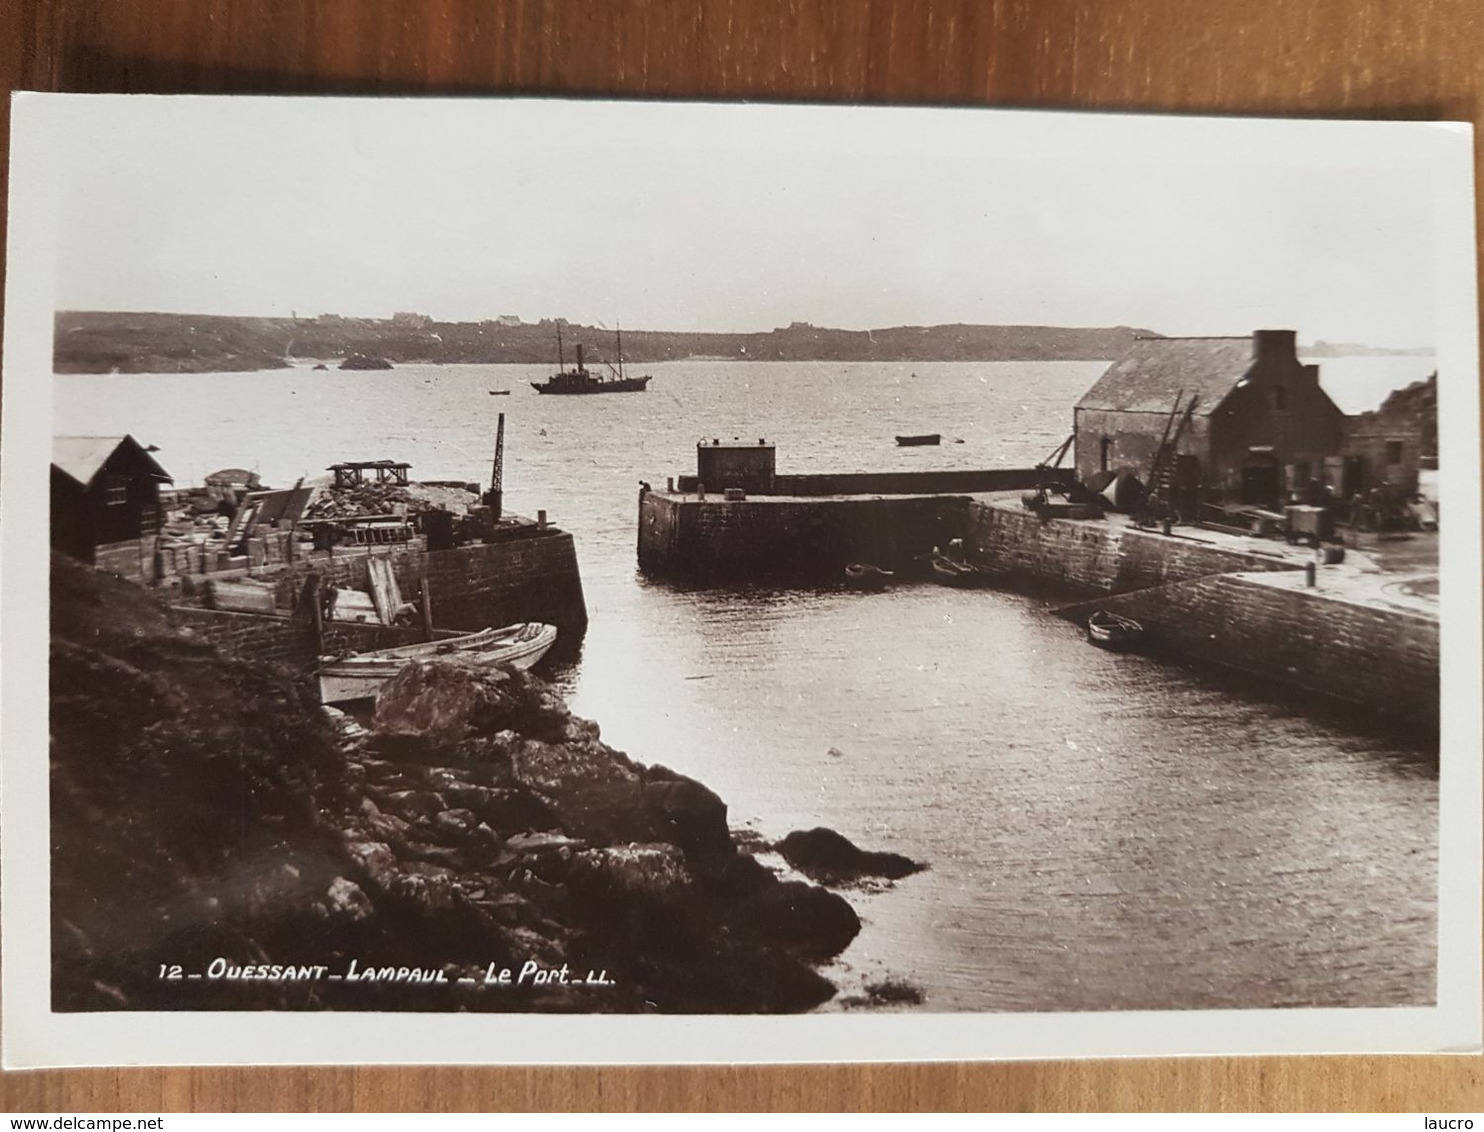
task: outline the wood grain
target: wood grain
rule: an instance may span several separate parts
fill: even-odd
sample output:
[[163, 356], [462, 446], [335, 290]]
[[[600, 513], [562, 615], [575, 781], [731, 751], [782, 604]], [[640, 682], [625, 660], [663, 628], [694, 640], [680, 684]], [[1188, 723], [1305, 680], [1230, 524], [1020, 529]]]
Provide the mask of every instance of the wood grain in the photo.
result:
[[[380, 0], [11, 0], [0, 8], [0, 71], [10, 89], [81, 91], [466, 94], [528, 92], [636, 96], [921, 103], [1467, 120], [1479, 124], [1484, 103], [1484, 6], [1476, 0], [1009, 0], [696, 0], [688, 2], [577, 0]], [[652, 1069], [234, 1069], [10, 1073], [0, 1079], [0, 1107], [12, 1111], [623, 1109], [1393, 1110], [1458, 1111], [1484, 1108], [1484, 1070], [1478, 1057], [1236, 1059], [851, 1067]]]

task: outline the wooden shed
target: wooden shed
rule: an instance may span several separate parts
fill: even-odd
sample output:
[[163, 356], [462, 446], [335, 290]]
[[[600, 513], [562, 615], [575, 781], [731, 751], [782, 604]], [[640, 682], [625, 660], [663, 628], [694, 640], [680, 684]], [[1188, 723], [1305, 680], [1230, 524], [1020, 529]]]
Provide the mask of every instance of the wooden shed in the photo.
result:
[[51, 546], [82, 561], [94, 563], [98, 547], [156, 534], [161, 526], [160, 485], [174, 480], [132, 436], [116, 437], [54, 437], [51, 473]]

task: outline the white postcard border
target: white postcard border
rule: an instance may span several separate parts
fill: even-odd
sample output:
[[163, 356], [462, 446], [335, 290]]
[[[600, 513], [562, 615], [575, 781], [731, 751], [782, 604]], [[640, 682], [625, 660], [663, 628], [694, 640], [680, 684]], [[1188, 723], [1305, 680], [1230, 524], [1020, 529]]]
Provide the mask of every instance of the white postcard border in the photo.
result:
[[[1475, 1052], [1480, 1048], [1481, 760], [1479, 389], [1460, 377], [1479, 374], [1471, 130], [1468, 125], [1151, 117], [1016, 111], [574, 102], [555, 100], [296, 100], [311, 114], [316, 102], [358, 103], [372, 120], [378, 113], [486, 113], [518, 120], [521, 114], [726, 115], [734, 122], [755, 115], [839, 115], [912, 127], [931, 145], [970, 125], [997, 129], [1011, 151], [1054, 139], [1061, 145], [1139, 144], [1151, 135], [1198, 150], [1214, 136], [1245, 143], [1254, 137], [1316, 165], [1360, 162], [1362, 152], [1431, 169], [1435, 185], [1437, 361], [1449, 384], [1439, 390], [1444, 520], [1441, 537], [1443, 716], [1440, 786], [1438, 1006], [1428, 1008], [1000, 1014], [852, 1013], [788, 1017], [665, 1017], [364, 1013], [170, 1013], [57, 1014], [50, 1011], [47, 719], [48, 558], [46, 472], [50, 457], [52, 336], [55, 284], [57, 137], [77, 115], [120, 114], [123, 102], [148, 96], [18, 95], [13, 98], [0, 511], [0, 769], [4, 1066], [315, 1064], [615, 1064], [946, 1060], [1296, 1053]], [[232, 98], [235, 113], [287, 100]]]

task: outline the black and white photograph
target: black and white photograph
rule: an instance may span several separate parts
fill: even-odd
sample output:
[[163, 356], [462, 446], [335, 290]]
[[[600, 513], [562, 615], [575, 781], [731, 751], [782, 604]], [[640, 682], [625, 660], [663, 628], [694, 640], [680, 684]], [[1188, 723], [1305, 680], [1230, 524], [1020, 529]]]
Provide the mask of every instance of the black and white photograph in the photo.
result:
[[1454, 123], [1154, 118], [957, 109], [621, 102], [38, 95], [16, 99], [3, 415], [3, 919], [6, 1065], [406, 1061], [762, 1061], [1478, 1050], [1480, 1030], [1479, 411], [1471, 131]]

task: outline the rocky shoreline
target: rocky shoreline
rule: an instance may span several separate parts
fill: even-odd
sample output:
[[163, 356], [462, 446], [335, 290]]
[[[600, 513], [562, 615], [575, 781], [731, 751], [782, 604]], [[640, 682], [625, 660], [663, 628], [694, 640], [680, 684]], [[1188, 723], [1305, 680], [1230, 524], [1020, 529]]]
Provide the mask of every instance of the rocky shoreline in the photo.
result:
[[844, 951], [861, 927], [851, 903], [823, 885], [847, 886], [866, 876], [901, 877], [920, 867], [902, 856], [863, 852], [832, 831], [793, 833], [774, 848], [812, 881], [782, 878], [754, 856], [758, 846], [728, 830], [726, 803], [701, 783], [660, 766], [646, 767], [602, 743], [597, 724], [573, 716], [543, 681], [512, 670], [475, 670], [438, 661], [408, 667], [383, 693], [369, 726], [320, 708], [302, 675], [225, 656], [171, 622], [170, 613], [135, 586], [58, 558], [52, 565], [52, 878], [53, 999], [55, 1010], [347, 1009], [352, 1010], [746, 1013], [808, 1010], [832, 999], [837, 990], [815, 967]]

